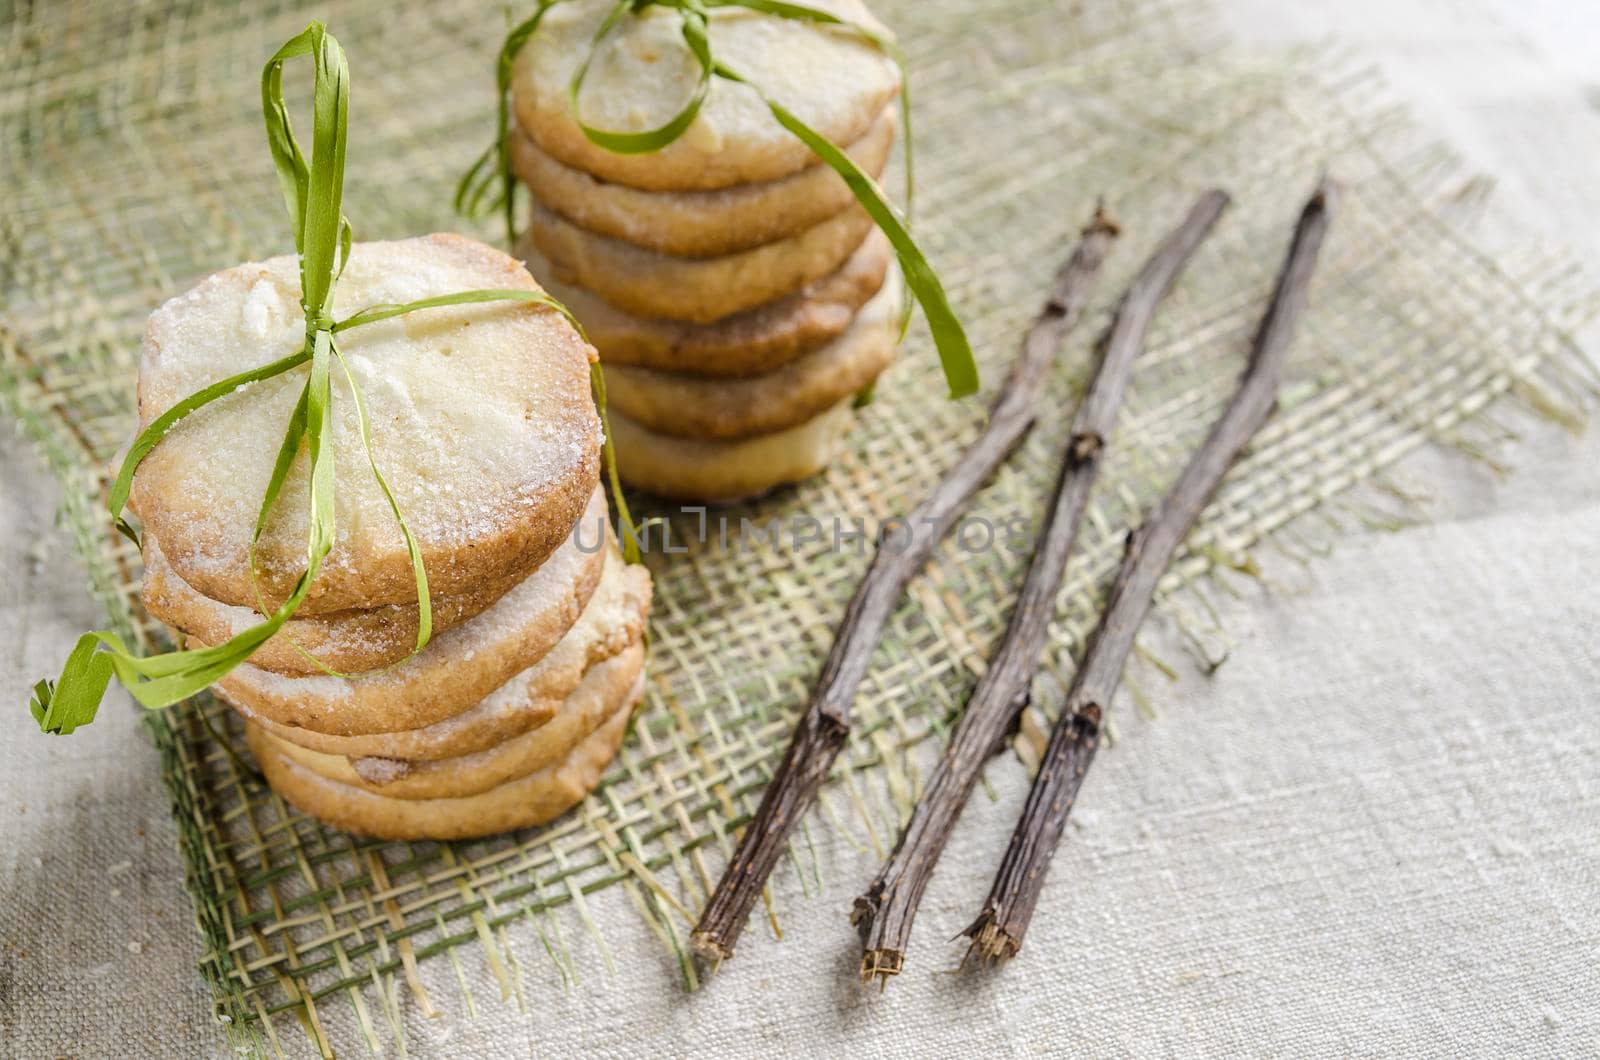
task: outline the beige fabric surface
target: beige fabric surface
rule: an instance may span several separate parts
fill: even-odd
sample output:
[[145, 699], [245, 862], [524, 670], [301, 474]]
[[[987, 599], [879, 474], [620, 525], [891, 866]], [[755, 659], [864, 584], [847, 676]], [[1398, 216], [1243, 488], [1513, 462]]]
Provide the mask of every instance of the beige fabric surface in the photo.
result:
[[[1600, 609], [1600, 430], [1581, 441], [1531, 422], [1505, 481], [1465, 458], [1424, 453], [1406, 465], [1407, 481], [1432, 495], [1431, 526], [1353, 535], [1308, 568], [1286, 558], [1270, 566], [1271, 595], [1246, 582], [1222, 612], [1233, 641], [1227, 663], [1210, 679], [1183, 665], [1176, 686], [1141, 670], [1137, 681], [1161, 716], [1145, 719], [1125, 693], [1114, 708], [1121, 734], [1089, 778], [1023, 955], [1000, 975], [950, 975], [962, 950], [947, 942], [976, 911], [1027, 784], [1015, 759], [996, 759], [930, 888], [903, 975], [881, 995], [854, 984], [857, 945], [844, 913], [879, 861], [820, 822], [814, 828], [822, 887], [785, 864], [774, 878], [785, 938], [754, 922], [735, 959], [692, 996], [617, 888], [590, 899], [609, 945], [571, 936], [579, 981], [565, 985], [530, 932], [513, 939], [527, 1010], [501, 998], [479, 951], [458, 956], [478, 1017], [454, 1010], [430, 1022], [402, 999], [411, 1055], [438, 1055], [924, 1055], [1315, 1053], [1595, 1055], [1600, 1043]], [[66, 537], [51, 528], [56, 486], [8, 425], [0, 444], [0, 683], [11, 713], [0, 748], [0, 1055], [218, 1055], [227, 1049], [194, 964], [200, 953], [155, 757], [125, 696], [114, 695], [97, 724], [65, 740], [30, 733], [21, 705], [27, 685], [97, 619]], [[1600, 17], [1577, 6], [1497, 0], [1368, 0], [1284, 8], [1271, 0], [1224, 3], [1239, 34], [1259, 46], [1333, 31], [1380, 61], [1423, 119], [1501, 181], [1502, 204], [1527, 235], [1565, 241], [1590, 260], [1600, 259]], [[445, 957], [423, 966], [425, 982], [453, 983], [458, 969]]]

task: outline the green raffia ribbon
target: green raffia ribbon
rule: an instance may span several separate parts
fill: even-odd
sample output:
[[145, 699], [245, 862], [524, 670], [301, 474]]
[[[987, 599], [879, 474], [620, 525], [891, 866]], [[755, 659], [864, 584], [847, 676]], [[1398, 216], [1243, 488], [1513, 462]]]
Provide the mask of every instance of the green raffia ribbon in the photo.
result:
[[[29, 710], [43, 732], [65, 734], [92, 721], [113, 675], [143, 707], [157, 710], [196, 694], [241, 663], [286, 624], [304, 600], [335, 540], [335, 480], [333, 454], [333, 367], [336, 362], [353, 395], [359, 432], [370, 468], [405, 538], [417, 588], [419, 626], [413, 652], [422, 650], [431, 637], [431, 605], [421, 550], [371, 452], [371, 423], [355, 378], [338, 347], [336, 336], [356, 327], [431, 308], [499, 301], [522, 301], [555, 309], [577, 326], [565, 306], [541, 291], [510, 289], [465, 291], [399, 304], [374, 305], [336, 322], [332, 317], [333, 290], [354, 245], [352, 230], [341, 209], [348, 116], [349, 71], [343, 49], [321, 23], [313, 22], [269, 59], [262, 73], [262, 105], [270, 150], [294, 234], [299, 263], [306, 332], [303, 347], [291, 355], [211, 384], [181, 401], [153, 421], [134, 440], [107, 498], [115, 526], [138, 545], [138, 532], [124, 516], [135, 470], [167, 433], [185, 417], [234, 390], [309, 364], [307, 381], [292, 412], [257, 517], [249, 553], [251, 581], [257, 581], [256, 548], [300, 449], [306, 449], [309, 467], [309, 529], [305, 568], [286, 599], [268, 614], [257, 588], [258, 605], [266, 620], [219, 645], [142, 657], [133, 653], [114, 631], [84, 633], [73, 649], [58, 680], [35, 684]], [[307, 56], [314, 64], [313, 151], [308, 164], [294, 135], [281, 89], [283, 66], [290, 59]], [[626, 508], [618, 494], [619, 516], [630, 530]]]
[[[748, 86], [756, 92], [776, 120], [840, 176], [894, 247], [906, 285], [926, 316], [952, 399], [976, 393], [980, 380], [970, 344], [938, 277], [910, 235], [908, 223], [891, 205], [875, 181], [842, 150], [764, 92], [756, 82], [716, 60], [712, 47], [709, 12], [716, 8], [735, 7], [790, 20], [826, 26], [852, 33], [882, 50], [896, 63], [901, 75], [900, 101], [905, 148], [906, 212], [910, 215], [914, 180], [909, 89], [904, 58], [892, 36], [809, 5], [782, 0], [617, 0], [592, 37], [589, 52], [578, 66], [567, 88], [572, 117], [590, 142], [619, 154], [642, 154], [661, 150], [678, 139], [692, 125], [708, 95], [713, 77]], [[590, 66], [601, 44], [623, 19], [653, 5], [679, 12], [682, 38], [700, 73], [688, 100], [672, 118], [654, 130], [622, 132], [593, 128], [579, 117], [579, 97]], [[534, 14], [512, 28], [499, 54], [496, 68], [498, 96], [497, 137], [462, 177], [455, 198], [456, 210], [472, 217], [495, 209], [502, 213], [510, 246], [516, 244], [514, 178], [509, 151], [511, 81], [515, 60], [551, 8], [568, 0], [540, 0]]]

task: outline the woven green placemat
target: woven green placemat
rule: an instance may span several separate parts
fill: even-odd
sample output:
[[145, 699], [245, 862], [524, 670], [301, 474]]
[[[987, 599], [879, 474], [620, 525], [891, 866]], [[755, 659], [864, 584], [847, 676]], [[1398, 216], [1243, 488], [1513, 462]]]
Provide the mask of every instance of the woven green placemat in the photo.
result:
[[[1045, 671], [1068, 675], [1126, 528], [1176, 471], [1230, 391], [1300, 201], [1324, 165], [1350, 186], [1293, 359], [1284, 407], [1227, 482], [1165, 586], [1161, 612], [1205, 652], [1218, 635], [1194, 586], [1217, 568], [1252, 573], [1249, 550], [1262, 540], [1303, 559], [1355, 520], [1383, 523], [1384, 468], [1428, 441], [1494, 460], [1505, 398], [1569, 425], [1579, 423], [1594, 376], [1566, 334], [1596, 311], [1595, 290], [1557, 253], [1492, 261], [1458, 234], [1483, 197], [1446, 151], [1419, 141], [1371, 72], [1319, 53], [1265, 66], [1230, 56], [1202, 4], [1136, 0], [1087, 5], [1037, 0], [906, 0], [878, 5], [905, 41], [917, 91], [920, 232], [994, 382], [1092, 203], [1102, 194], [1128, 229], [1102, 285], [1095, 324], [1148, 248], [1203, 186], [1223, 184], [1237, 202], [1159, 317], [1068, 577]], [[686, 932], [781, 749], [867, 554], [833, 547], [831, 521], [875, 523], [909, 509], [980, 426], [982, 403], [947, 404], [927, 336], [914, 328], [903, 357], [826, 475], [760, 503], [726, 511], [728, 535], [697, 544], [698, 516], [667, 511], [684, 554], [650, 556], [657, 579], [648, 701], [605, 785], [578, 810], [547, 828], [472, 844], [359, 842], [285, 808], [250, 769], [232, 717], [209, 697], [148, 719], [172, 802], [218, 1013], [244, 1048], [274, 1051], [297, 1023], [319, 1047], [383, 1047], [400, 1036], [400, 1005], [432, 1005], [416, 967], [441, 955], [486, 962], [503, 982], [520, 974], [505, 956], [509, 936], [537, 937], [558, 965], [568, 961], [563, 940], [590, 923], [583, 896], [621, 885], [694, 983]], [[137, 344], [149, 309], [209, 271], [289, 249], [260, 128], [255, 74], [265, 56], [314, 14], [327, 20], [348, 48], [355, 77], [347, 207], [361, 239], [467, 227], [447, 212], [452, 182], [487, 136], [500, 14], [474, 2], [183, 3], [159, 13], [129, 4], [60, 1], [12, 8], [0, 41], [0, 393], [64, 482], [66, 518], [115, 627], [149, 645], [163, 637], [137, 606], [138, 558], [102, 514], [107, 464], [130, 430]], [[848, 762], [807, 826], [894, 834], [915, 784], [918, 744], [948, 726], [1002, 626], [1026, 555], [949, 541], [895, 619], [864, 689]], [[1096, 328], [1084, 326], [1062, 354], [1040, 426], [979, 499], [975, 514], [995, 525], [1040, 518]], [[795, 516], [821, 520], [824, 539], [791, 548]], [[1034, 707], [1016, 745], [1026, 760], [1048, 720]], [[783, 548], [740, 534], [741, 518], [785, 536]], [[357, 1029], [355, 1043], [330, 1040], [332, 1023]], [[794, 859], [810, 875], [803, 832]]]

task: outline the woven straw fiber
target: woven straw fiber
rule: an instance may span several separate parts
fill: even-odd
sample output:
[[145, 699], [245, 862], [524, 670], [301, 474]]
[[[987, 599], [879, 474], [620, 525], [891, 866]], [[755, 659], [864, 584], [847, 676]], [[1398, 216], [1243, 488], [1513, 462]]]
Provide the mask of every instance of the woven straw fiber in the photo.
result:
[[[1253, 572], [1248, 549], [1267, 538], [1295, 557], [1320, 549], [1351, 516], [1376, 520], [1384, 469], [1421, 443], [1436, 442], [1492, 459], [1501, 400], [1512, 395], [1548, 417], [1575, 423], [1590, 385], [1565, 331], [1596, 308], [1582, 277], [1552, 254], [1489, 261], [1457, 233], [1483, 199], [1445, 151], [1419, 143], [1371, 73], [1318, 53], [1278, 67], [1237, 61], [1214, 36], [1206, 7], [1177, 0], [901, 0], [880, 5], [905, 42], [917, 88], [918, 228], [994, 384], [1075, 234], [1101, 195], [1125, 226], [1091, 317], [1064, 349], [1033, 436], [979, 498], [974, 513], [993, 523], [1040, 518], [1099, 324], [1139, 260], [1203, 187], [1223, 184], [1236, 202], [1157, 319], [1072, 564], [1045, 665], [1053, 680], [1068, 675], [1128, 526], [1174, 475], [1230, 392], [1301, 200], [1324, 164], [1349, 185], [1294, 355], [1283, 407], [1224, 486], [1164, 587], [1160, 618], [1213, 641], [1197, 580], [1219, 568]], [[399, 1005], [441, 1003], [422, 992], [419, 961], [485, 961], [520, 995], [520, 972], [503, 955], [508, 936], [538, 937], [559, 966], [573, 933], [593, 929], [583, 896], [622, 885], [694, 982], [686, 933], [774, 765], [867, 554], [831, 551], [832, 519], [877, 521], [910, 508], [981, 425], [981, 402], [945, 403], [933, 350], [919, 326], [834, 467], [811, 484], [727, 513], [729, 541], [694, 542], [698, 518], [637, 498], [638, 514], [666, 513], [683, 554], [649, 556], [657, 581], [648, 700], [605, 785], [577, 811], [539, 831], [456, 845], [361, 842], [287, 809], [254, 774], [230, 714], [207, 696], [151, 718], [207, 953], [201, 967], [240, 1046], [274, 1049], [297, 1024], [323, 1049], [391, 1040]], [[108, 464], [130, 431], [137, 341], [149, 309], [212, 270], [290, 248], [257, 111], [259, 64], [309, 16], [289, 3], [52, 3], [14, 7], [0, 32], [0, 278], [0, 368], [5, 398], [65, 483], [65, 513], [113, 626], [155, 649], [165, 636], [137, 607], [138, 555], [112, 532], [102, 507]], [[354, 77], [347, 207], [360, 239], [473, 227], [449, 215], [451, 184], [491, 130], [491, 63], [505, 24], [494, 4], [336, 0], [316, 7], [348, 48]], [[858, 703], [858, 728], [836, 782], [806, 826], [892, 836], [916, 785], [921, 742], [946, 730], [1002, 628], [1026, 555], [1004, 547], [971, 550], [982, 533], [945, 545], [893, 622]], [[819, 518], [826, 540], [793, 548], [748, 540], [739, 520]], [[352, 1005], [365, 1042], [329, 1042], [322, 1013]], [[1016, 745], [1027, 758], [1048, 721], [1032, 712]], [[793, 859], [807, 876], [804, 831]]]

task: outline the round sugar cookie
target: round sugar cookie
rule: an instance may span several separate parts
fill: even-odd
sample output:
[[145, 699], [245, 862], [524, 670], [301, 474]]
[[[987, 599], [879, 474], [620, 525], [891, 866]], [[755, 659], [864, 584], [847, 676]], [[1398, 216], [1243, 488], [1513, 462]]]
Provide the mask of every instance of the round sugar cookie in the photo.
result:
[[645, 653], [642, 643], [636, 643], [621, 654], [592, 666], [548, 722], [498, 745], [473, 754], [430, 761], [413, 761], [383, 757], [350, 758], [319, 753], [283, 740], [277, 750], [291, 760], [324, 778], [391, 798], [404, 799], [451, 798], [477, 794], [560, 761], [616, 711], [643, 671]]
[[[324, 674], [327, 668], [341, 673], [361, 673], [394, 664], [413, 653], [420, 612], [415, 602], [292, 618], [272, 637], [253, 652], [248, 662], [264, 670], [293, 675]], [[219, 644], [264, 620], [256, 609], [220, 603], [201, 594], [170, 569], [155, 534], [146, 533], [143, 540], [144, 573], [141, 598], [147, 610], [159, 620], [204, 644]], [[515, 569], [505, 576], [456, 596], [430, 592], [432, 632], [435, 637], [481, 613], [531, 574], [531, 570]], [[592, 551], [578, 572], [575, 596], [585, 602], [600, 576], [602, 556]], [[606, 519], [607, 508], [603, 489], [597, 486], [582, 518], [588, 527]], [[546, 562], [578, 550], [570, 536]]]
[[774, 433], [806, 422], [872, 383], [892, 362], [897, 344], [902, 291], [896, 275], [866, 304], [849, 328], [832, 342], [765, 375], [739, 379], [710, 380], [624, 365], [607, 366], [606, 383], [609, 407], [650, 430], [685, 438], [722, 441]]
[[607, 563], [606, 576], [573, 628], [533, 666], [519, 673], [464, 712], [417, 729], [357, 735], [332, 735], [278, 723], [234, 702], [239, 714], [278, 738], [326, 755], [428, 761], [469, 755], [497, 745], [547, 723], [590, 668], [641, 644], [652, 591], [648, 571], [640, 565]]
[[788, 296], [840, 268], [874, 229], [870, 216], [857, 205], [797, 234], [744, 251], [708, 258], [683, 258], [661, 254], [579, 228], [535, 201], [531, 204], [529, 238], [563, 280], [583, 286], [627, 313], [706, 325]]
[[757, 496], [775, 488], [810, 477], [829, 464], [853, 418], [851, 398], [800, 425], [776, 433], [729, 441], [711, 441], [675, 437], [650, 430], [612, 410], [609, 420], [620, 476], [631, 484], [670, 499], [729, 503]]
[[[364, 396], [372, 427], [372, 451], [420, 545], [434, 593], [460, 595], [543, 560], [566, 538], [598, 481], [600, 430], [589, 387], [591, 350], [559, 312], [528, 303], [496, 302], [425, 310], [338, 333], [337, 343]], [[148, 456], [133, 479], [132, 506], [158, 540], [173, 571], [201, 594], [223, 603], [252, 607], [257, 599], [247, 559], [254, 523], [292, 410], [307, 380], [308, 365], [245, 386], [183, 419]], [[305, 334], [296, 258], [286, 256], [224, 270], [163, 305], [149, 318], [139, 370], [138, 399], [141, 427], [192, 393], [221, 379], [299, 351]], [[368, 466], [349, 385], [336, 361], [332, 370], [337, 539], [298, 614], [303, 616], [416, 601], [415, 581], [404, 538]], [[356, 245], [335, 289], [335, 320], [374, 304], [403, 302], [477, 288], [539, 289], [521, 263], [481, 243], [451, 234]], [[270, 604], [284, 599], [304, 568], [308, 526], [307, 455], [302, 445], [258, 549], [261, 591]]]
[[[296, 677], [272, 673], [244, 663], [218, 679], [215, 686], [227, 700], [278, 723], [335, 735], [361, 735], [421, 728], [465, 712], [517, 674], [535, 665], [572, 628], [583, 609], [570, 578], [543, 578], [548, 564], [479, 616], [433, 640], [424, 651], [391, 668], [346, 678], [323, 675]], [[642, 609], [627, 597], [639, 583], [611, 567], [626, 567], [614, 543], [607, 543], [601, 583], [590, 600], [635, 613]]]
[[271, 788], [295, 807], [329, 824], [357, 834], [396, 840], [451, 840], [477, 838], [548, 822], [579, 803], [598, 783], [626, 737], [633, 708], [644, 691], [642, 678], [630, 689], [622, 707], [560, 761], [480, 793], [464, 797], [411, 800], [390, 798], [326, 779], [288, 759], [276, 739], [255, 725], [246, 725], [246, 739]]
[[[590, 40], [615, 4], [610, 0], [583, 0], [553, 7], [517, 57], [511, 84], [513, 109], [520, 124], [543, 151], [569, 165], [608, 181], [648, 190], [702, 190], [775, 180], [818, 163], [807, 146], [779, 124], [753, 87], [714, 77], [698, 116], [681, 137], [660, 150], [643, 154], [617, 154], [590, 141], [572, 116], [568, 89], [578, 65], [591, 53]], [[880, 48], [850, 31], [728, 6], [710, 10], [709, 37], [714, 60], [750, 80], [819, 134], [838, 146], [857, 142], [900, 89], [897, 67]], [[692, 95], [700, 69], [686, 48], [678, 12], [652, 6], [622, 19], [596, 51], [579, 99], [579, 115], [592, 127], [615, 132], [644, 132], [669, 122]], [[813, 6], [880, 33], [887, 33], [859, 0], [813, 0]]]
[[606, 365], [626, 364], [689, 375], [722, 378], [762, 375], [830, 342], [844, 332], [861, 306], [881, 289], [894, 256], [886, 235], [875, 229], [838, 270], [781, 299], [706, 325], [634, 316], [616, 308], [580, 286], [560, 282], [551, 266], [525, 235], [516, 249], [538, 281], [573, 312]]
[[[778, 180], [703, 191], [653, 192], [607, 182], [564, 164], [539, 150], [521, 129], [513, 128], [509, 138], [512, 168], [540, 202], [582, 228], [661, 253], [691, 258], [725, 255], [791, 236], [834, 216], [857, 201], [843, 179], [828, 166], [812, 166]], [[845, 149], [852, 159], [874, 178], [880, 178], [888, 160], [897, 122], [895, 107], [887, 107], [865, 135]]]

